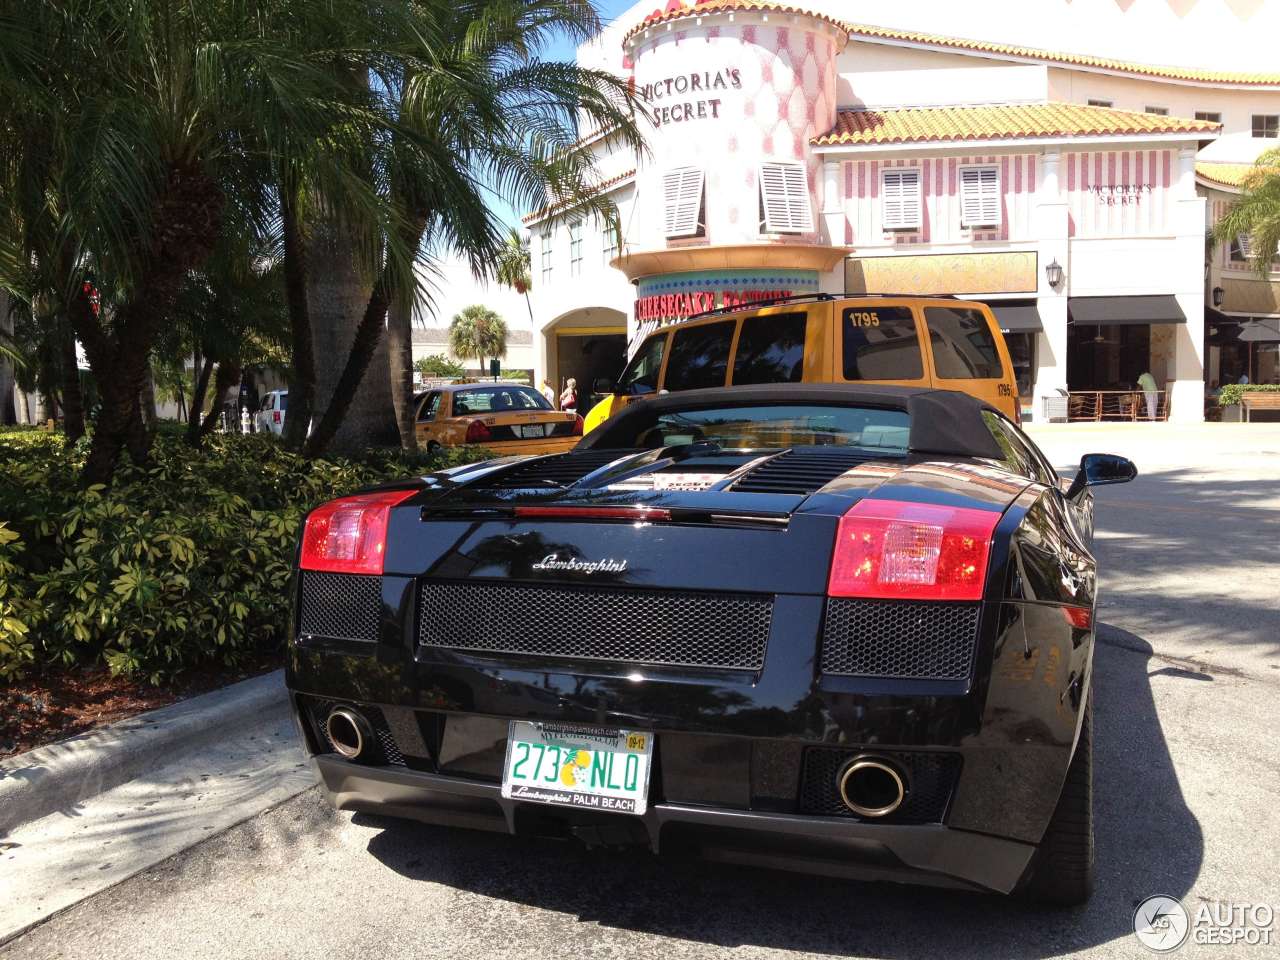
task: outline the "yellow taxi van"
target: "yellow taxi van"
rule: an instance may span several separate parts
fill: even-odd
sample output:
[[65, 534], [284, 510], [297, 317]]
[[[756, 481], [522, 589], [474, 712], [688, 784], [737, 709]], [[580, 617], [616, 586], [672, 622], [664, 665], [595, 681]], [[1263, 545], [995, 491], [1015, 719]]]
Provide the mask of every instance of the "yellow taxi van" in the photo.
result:
[[646, 337], [615, 383], [596, 383], [594, 391], [608, 394], [587, 415], [583, 429], [587, 433], [634, 399], [654, 393], [736, 385], [788, 382], [884, 384], [956, 390], [980, 398], [1018, 422], [1020, 410], [1013, 366], [998, 323], [987, 304], [954, 298], [887, 295], [844, 297], [826, 294], [812, 294], [711, 311], [659, 328]]

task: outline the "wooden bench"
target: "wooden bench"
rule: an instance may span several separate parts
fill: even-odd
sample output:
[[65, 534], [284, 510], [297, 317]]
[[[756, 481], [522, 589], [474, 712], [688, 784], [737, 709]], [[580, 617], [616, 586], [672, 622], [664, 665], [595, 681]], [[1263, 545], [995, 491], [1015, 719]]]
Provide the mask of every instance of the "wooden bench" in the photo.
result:
[[1246, 391], [1241, 394], [1241, 403], [1244, 413], [1245, 422], [1251, 422], [1251, 412], [1256, 409], [1280, 411], [1280, 392], [1256, 392]]

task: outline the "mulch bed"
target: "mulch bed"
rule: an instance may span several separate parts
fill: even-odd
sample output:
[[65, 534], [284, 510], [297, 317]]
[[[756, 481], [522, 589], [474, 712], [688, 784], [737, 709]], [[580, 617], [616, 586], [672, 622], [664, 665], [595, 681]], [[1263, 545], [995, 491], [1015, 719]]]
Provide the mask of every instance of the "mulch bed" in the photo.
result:
[[280, 666], [280, 654], [260, 654], [238, 669], [214, 668], [189, 673], [173, 683], [158, 686], [121, 676], [113, 677], [106, 668], [70, 668], [27, 677], [0, 687], [0, 759], [51, 743], [202, 693], [267, 672]]

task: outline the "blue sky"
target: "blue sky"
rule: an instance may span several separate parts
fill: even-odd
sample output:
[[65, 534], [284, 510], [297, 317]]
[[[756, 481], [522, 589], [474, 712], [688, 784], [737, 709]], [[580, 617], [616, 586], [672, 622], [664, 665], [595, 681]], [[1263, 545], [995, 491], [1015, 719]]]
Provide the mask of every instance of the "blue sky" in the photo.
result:
[[[635, 0], [596, 0], [595, 5], [603, 22], [607, 26], [634, 4]], [[548, 48], [544, 56], [547, 60], [572, 60], [577, 46], [567, 38], [562, 38]], [[518, 225], [520, 215], [527, 211], [516, 211], [507, 203], [493, 197], [490, 204], [492, 210], [510, 225]], [[664, 8], [666, 0], [654, 0], [653, 8]]]

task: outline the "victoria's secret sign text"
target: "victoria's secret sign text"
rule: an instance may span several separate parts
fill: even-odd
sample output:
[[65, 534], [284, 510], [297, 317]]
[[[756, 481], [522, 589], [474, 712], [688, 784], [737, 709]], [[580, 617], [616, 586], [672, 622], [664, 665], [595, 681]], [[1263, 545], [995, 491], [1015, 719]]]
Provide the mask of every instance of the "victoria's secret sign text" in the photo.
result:
[[739, 68], [727, 68], [722, 70], [695, 72], [665, 78], [639, 86], [638, 93], [647, 102], [655, 105], [652, 110], [655, 125], [699, 119], [719, 119], [722, 99], [712, 96], [704, 96], [669, 105], [657, 105], [658, 101], [671, 98], [711, 94], [723, 90], [739, 90], [742, 86]]

